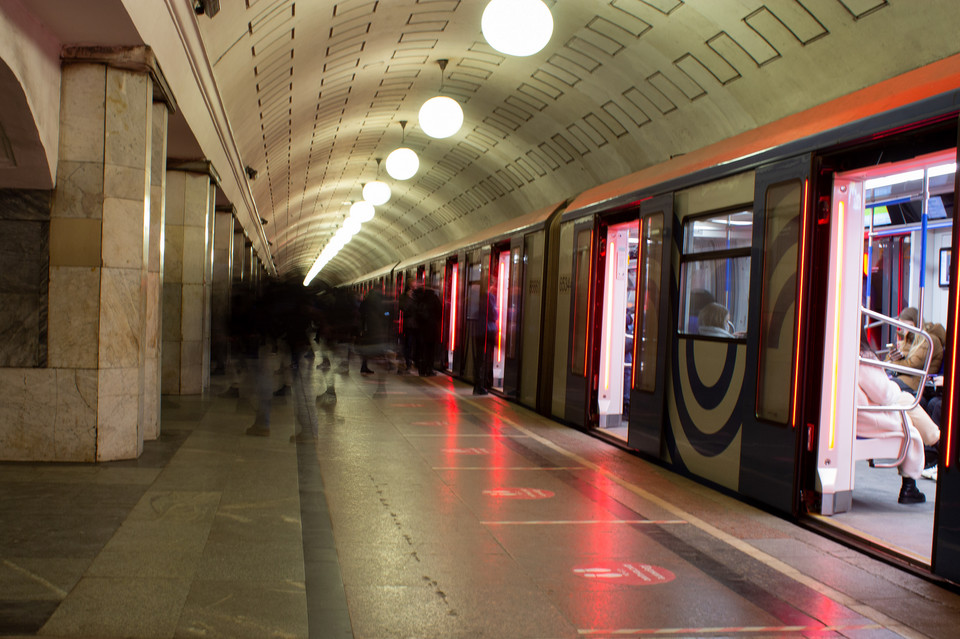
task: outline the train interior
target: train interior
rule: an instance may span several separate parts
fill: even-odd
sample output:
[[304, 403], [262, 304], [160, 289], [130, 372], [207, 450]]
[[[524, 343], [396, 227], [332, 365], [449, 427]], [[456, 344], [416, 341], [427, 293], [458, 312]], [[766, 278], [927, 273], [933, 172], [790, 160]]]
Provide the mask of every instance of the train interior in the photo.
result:
[[597, 396], [598, 402], [599, 427], [602, 432], [626, 441], [628, 432], [630, 377], [633, 359], [634, 327], [637, 299], [637, 270], [639, 250], [639, 220], [608, 226], [604, 249], [601, 253], [601, 266], [604, 270], [600, 343], [600, 355]]
[[459, 267], [457, 261], [450, 261], [446, 266], [443, 301], [446, 319], [444, 323], [447, 333], [445, 341], [446, 345], [444, 352], [444, 367], [451, 372], [454, 368], [454, 356], [457, 346], [458, 308], [459, 282], [460, 278]]
[[511, 270], [510, 251], [502, 250], [497, 254], [495, 259], [492, 285], [495, 291], [494, 296], [495, 301], [493, 311], [495, 315], [494, 320], [496, 326], [494, 336], [492, 369], [493, 373], [492, 388], [499, 392], [503, 393], [506, 365], [507, 339], [513, 335], [508, 330], [507, 323], [509, 295], [509, 285], [511, 277]]
[[[907, 331], [894, 322], [906, 307], [918, 308], [924, 332], [936, 335], [935, 327], [947, 328], [951, 233], [953, 221], [956, 148], [902, 162], [879, 165], [835, 175], [833, 186], [831, 252], [831, 281], [827, 306], [818, 461], [818, 488], [822, 498], [821, 514], [816, 515], [822, 522], [922, 564], [930, 564], [937, 488], [935, 472], [928, 468], [916, 484], [927, 500], [922, 503], [897, 503], [901, 482], [897, 461], [906, 469], [910, 454], [916, 463], [916, 449], [911, 454], [909, 438], [902, 435], [881, 439], [857, 437], [857, 423], [866, 412], [856, 398], [858, 378], [864, 366], [876, 366], [891, 378], [922, 380], [909, 392], [920, 396], [919, 407], [936, 419], [932, 400], [940, 394], [942, 367], [925, 371], [922, 363], [913, 377], [895, 369]], [[895, 415], [907, 433], [913, 433], [906, 422], [915, 420], [896, 406], [886, 409], [874, 406], [871, 412]], [[894, 365], [865, 362], [860, 347], [860, 326], [880, 363], [887, 360]], [[927, 467], [937, 458], [935, 446], [924, 448]]]

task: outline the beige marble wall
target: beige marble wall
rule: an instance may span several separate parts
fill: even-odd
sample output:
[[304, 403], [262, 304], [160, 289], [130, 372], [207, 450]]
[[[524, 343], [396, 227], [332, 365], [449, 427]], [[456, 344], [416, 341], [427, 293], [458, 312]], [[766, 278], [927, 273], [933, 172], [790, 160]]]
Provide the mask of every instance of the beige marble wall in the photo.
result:
[[153, 105], [153, 84], [147, 75], [97, 64], [72, 64], [63, 66], [61, 84], [59, 167], [50, 220], [47, 369], [0, 369], [0, 455], [4, 459], [65, 461], [102, 461], [137, 457], [142, 452], [144, 413], [147, 273]]
[[43, 369], [0, 369], [0, 448], [3, 460], [26, 461], [94, 461], [96, 456], [98, 389], [96, 370], [47, 368]]
[[[207, 282], [211, 243], [209, 239], [212, 226], [213, 202], [211, 195], [211, 181], [208, 174], [170, 169], [167, 173], [166, 210], [164, 229], [164, 242], [162, 332], [163, 338], [161, 376], [161, 387], [164, 394], [187, 395], [200, 394], [209, 382], [209, 324], [208, 320], [209, 291]], [[205, 380], [204, 363], [205, 359], [207, 368]]]

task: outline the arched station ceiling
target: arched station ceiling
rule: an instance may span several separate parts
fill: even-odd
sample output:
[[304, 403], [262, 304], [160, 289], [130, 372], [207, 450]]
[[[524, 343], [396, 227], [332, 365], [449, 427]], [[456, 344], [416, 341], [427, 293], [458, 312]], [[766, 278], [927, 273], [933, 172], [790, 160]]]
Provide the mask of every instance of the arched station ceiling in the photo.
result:
[[[221, 3], [221, 12], [199, 24], [244, 159], [260, 173], [252, 186], [279, 272], [306, 271], [347, 214], [347, 203], [361, 198], [361, 185], [377, 176], [377, 161], [402, 143], [400, 121], [407, 120], [406, 143], [422, 157], [417, 176], [402, 183], [381, 175], [393, 188], [393, 197], [321, 273], [321, 280], [344, 281], [568, 197], [586, 189], [957, 52], [958, 5], [951, 0], [926, 2], [922, 12], [909, 1], [861, 0], [547, 0], [555, 21], [554, 35], [545, 50], [526, 59], [503, 56], [486, 44], [479, 26], [486, 0], [249, 0]], [[453, 138], [437, 140], [425, 136], [416, 124], [420, 105], [441, 90], [440, 58], [450, 60], [443, 77], [443, 90], [464, 107], [465, 124]]]
[[[490, 48], [481, 34], [480, 19], [486, 0], [221, 0], [218, 14], [194, 17], [202, 46], [189, 49], [191, 59], [204, 55], [203, 66], [212, 70], [240, 163], [258, 171], [249, 188], [257, 215], [238, 216], [250, 237], [266, 237], [278, 273], [305, 273], [346, 216], [349, 202], [361, 199], [361, 186], [377, 176], [377, 160], [401, 144], [401, 121], [407, 121], [405, 142], [421, 156], [420, 172], [401, 183], [380, 172], [394, 196], [318, 276], [334, 285], [567, 198], [592, 187], [956, 54], [960, 49], [960, 4], [949, 0], [899, 0], [546, 0], [556, 22], [552, 40], [543, 51], [527, 58], [507, 57]], [[443, 92], [462, 103], [466, 123], [454, 137], [437, 141], [426, 136], [416, 123], [420, 104], [441, 91], [440, 59], [450, 60], [443, 77]], [[176, 44], [136, 0], [112, 0], [125, 6], [144, 43], [154, 48], [167, 76], [173, 67], [164, 58]], [[156, 0], [172, 16], [191, 0]], [[47, 9], [69, 0], [33, 0]], [[263, 228], [250, 228], [257, 216], [267, 221]]]

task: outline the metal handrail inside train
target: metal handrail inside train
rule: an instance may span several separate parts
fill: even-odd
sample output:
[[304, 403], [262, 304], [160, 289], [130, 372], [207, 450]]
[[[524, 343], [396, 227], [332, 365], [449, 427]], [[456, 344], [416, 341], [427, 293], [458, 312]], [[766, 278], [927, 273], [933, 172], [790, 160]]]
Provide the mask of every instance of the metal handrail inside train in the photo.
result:
[[[866, 326], [869, 327], [886, 324], [920, 335], [927, 343], [928, 347], [923, 370], [916, 369], [877, 359], [859, 356], [860, 363], [881, 368], [887, 370], [917, 376], [922, 380], [926, 378], [932, 357], [933, 349], [933, 342], [931, 336], [920, 327], [915, 327], [861, 306], [861, 324], [864, 315], [875, 320]], [[878, 405], [856, 406], [857, 411], [870, 411], [874, 412], [891, 411], [899, 412], [904, 436], [898, 456], [892, 463], [881, 463], [874, 461], [874, 467], [881, 468], [898, 467], [905, 459], [912, 438], [909, 427], [910, 422], [906, 413], [919, 405], [925, 384], [919, 383], [915, 392], [914, 399], [911, 404], [904, 406], [898, 404], [890, 405]]]

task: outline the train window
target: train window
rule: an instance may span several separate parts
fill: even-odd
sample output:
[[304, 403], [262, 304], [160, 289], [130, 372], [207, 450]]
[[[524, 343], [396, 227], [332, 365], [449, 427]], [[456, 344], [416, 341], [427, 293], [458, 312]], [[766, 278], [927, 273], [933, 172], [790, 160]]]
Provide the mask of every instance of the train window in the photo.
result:
[[681, 306], [679, 331], [684, 334], [727, 339], [743, 339], [747, 329], [749, 298], [750, 249], [752, 241], [753, 214], [748, 209], [711, 215], [685, 221], [683, 233], [683, 254], [681, 258]]
[[686, 223], [684, 231], [684, 247], [683, 251], [685, 255], [714, 252], [720, 250], [748, 248], [752, 245], [752, 235], [753, 215], [752, 211], [739, 211], [731, 213], [726, 213], [697, 218]]
[[580, 376], [586, 376], [587, 329], [590, 291], [591, 229], [585, 229], [577, 233], [575, 245], [574, 313], [572, 355], [570, 359], [571, 373]]
[[803, 196], [803, 181], [792, 180], [771, 185], [767, 188], [764, 229], [760, 340], [756, 411], [757, 417], [785, 425], [789, 420], [796, 314], [796, 296], [798, 245]]

